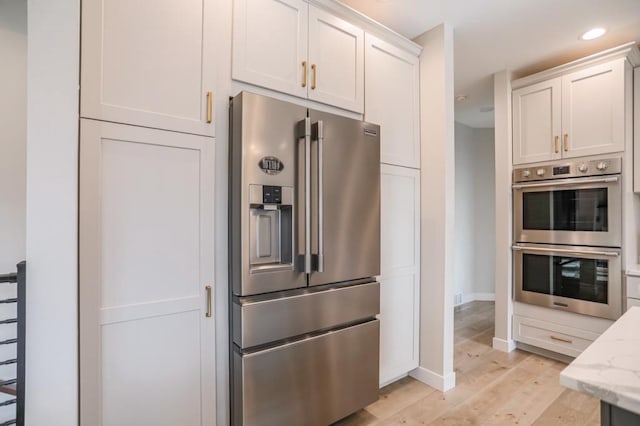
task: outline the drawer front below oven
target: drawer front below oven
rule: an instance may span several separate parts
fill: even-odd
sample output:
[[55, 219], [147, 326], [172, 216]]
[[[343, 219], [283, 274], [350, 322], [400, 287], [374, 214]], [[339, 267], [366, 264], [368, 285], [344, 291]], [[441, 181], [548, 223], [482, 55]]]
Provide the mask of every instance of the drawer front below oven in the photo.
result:
[[514, 340], [559, 353], [574, 357], [576, 357], [599, 336], [597, 333], [557, 324], [541, 320], [515, 315], [513, 317], [513, 326]]

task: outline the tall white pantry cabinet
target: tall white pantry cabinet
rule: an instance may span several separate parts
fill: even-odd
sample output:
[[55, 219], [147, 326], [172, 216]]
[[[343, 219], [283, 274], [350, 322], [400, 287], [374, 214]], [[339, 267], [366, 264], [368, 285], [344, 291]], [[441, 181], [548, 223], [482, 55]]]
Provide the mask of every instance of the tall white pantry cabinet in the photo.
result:
[[409, 52], [368, 33], [365, 38], [365, 120], [381, 124], [381, 221], [380, 334], [380, 383], [384, 385], [406, 374], [418, 366], [419, 360], [420, 228], [420, 169], [419, 104], [419, 58], [417, 52]]
[[80, 345], [80, 424], [85, 425], [215, 425], [215, 368], [213, 300], [214, 258], [214, 158], [213, 87], [216, 74], [212, 27], [215, 3], [210, 0], [140, 0], [133, 2], [121, 0], [82, 0], [81, 61], [79, 263]]

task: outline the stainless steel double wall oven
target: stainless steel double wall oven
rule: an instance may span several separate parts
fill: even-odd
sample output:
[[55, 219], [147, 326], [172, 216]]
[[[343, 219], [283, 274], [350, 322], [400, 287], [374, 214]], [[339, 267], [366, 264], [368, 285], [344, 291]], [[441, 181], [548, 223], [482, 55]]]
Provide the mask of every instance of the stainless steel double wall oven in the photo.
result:
[[513, 173], [515, 300], [605, 318], [616, 319], [622, 314], [622, 273], [621, 256], [622, 234], [622, 205], [621, 158], [603, 158], [603, 159], [566, 161], [543, 166], [532, 166], [515, 169]]
[[244, 91], [231, 101], [230, 192], [230, 309], [231, 317], [230, 344], [232, 425], [328, 425], [376, 400], [378, 396], [379, 368], [379, 286], [374, 277], [380, 273], [380, 167], [379, 126], [313, 110]]

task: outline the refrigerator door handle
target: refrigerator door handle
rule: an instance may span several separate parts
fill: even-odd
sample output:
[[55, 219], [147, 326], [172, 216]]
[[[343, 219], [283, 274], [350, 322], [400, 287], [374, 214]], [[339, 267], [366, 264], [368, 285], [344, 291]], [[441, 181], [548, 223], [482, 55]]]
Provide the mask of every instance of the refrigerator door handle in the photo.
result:
[[304, 231], [304, 253], [302, 261], [302, 268], [307, 275], [312, 272], [311, 263], [311, 122], [309, 117], [307, 117], [298, 123], [298, 138], [304, 138], [304, 146], [305, 152], [304, 163], [304, 185], [305, 189], [304, 202], [304, 216], [305, 220]]
[[323, 162], [324, 124], [322, 120], [317, 121], [313, 126], [312, 132], [318, 144], [318, 156], [317, 160], [318, 172], [318, 221], [318, 251], [315, 266], [317, 272], [324, 272], [324, 246], [323, 242], [324, 226], [324, 212], [323, 203], [324, 199], [323, 184]]

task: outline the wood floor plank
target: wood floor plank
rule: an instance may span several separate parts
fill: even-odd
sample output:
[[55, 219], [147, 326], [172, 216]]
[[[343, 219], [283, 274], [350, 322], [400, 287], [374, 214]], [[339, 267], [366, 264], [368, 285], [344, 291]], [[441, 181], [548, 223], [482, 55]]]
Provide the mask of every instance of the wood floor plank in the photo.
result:
[[433, 388], [410, 377], [406, 377], [380, 390], [380, 397], [378, 401], [368, 406], [366, 410], [379, 419], [386, 419], [412, 404], [424, 398], [428, 395], [437, 391]]
[[534, 426], [554, 426], [567, 425], [594, 426], [599, 425], [599, 415], [600, 409], [598, 400], [581, 393], [573, 391], [569, 389], [565, 389], [561, 394], [533, 423]]
[[563, 363], [519, 350], [508, 353], [494, 350], [492, 346], [494, 331], [494, 302], [472, 302], [455, 308], [455, 330], [454, 367], [456, 375], [456, 387], [444, 394], [409, 377], [400, 380], [382, 389], [378, 401], [336, 424], [343, 426], [379, 426], [398, 425], [407, 426], [440, 425], [481, 425], [486, 426], [519, 425], [551, 426], [555, 425], [594, 426], [599, 424], [599, 401], [580, 393], [562, 387], [559, 383], [559, 373], [565, 367]]

